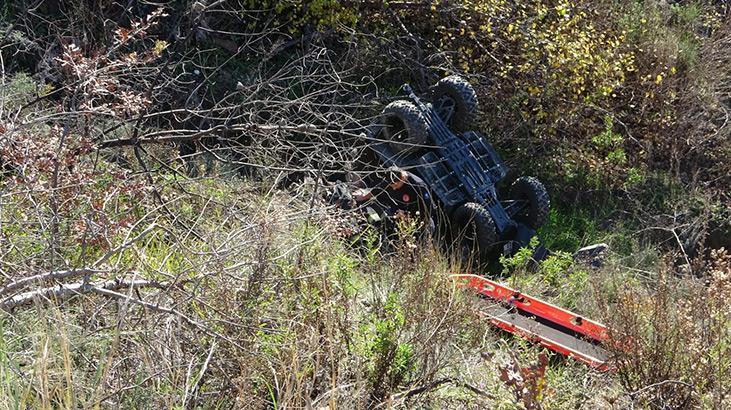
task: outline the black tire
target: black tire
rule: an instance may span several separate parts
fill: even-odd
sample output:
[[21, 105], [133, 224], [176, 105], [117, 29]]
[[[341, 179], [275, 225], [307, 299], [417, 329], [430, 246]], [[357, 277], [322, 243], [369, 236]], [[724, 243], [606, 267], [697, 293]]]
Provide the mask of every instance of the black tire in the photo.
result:
[[492, 217], [488, 210], [479, 204], [469, 202], [462, 205], [455, 210], [452, 216], [452, 229], [454, 238], [461, 249], [463, 256], [469, 256], [474, 250], [482, 258], [488, 256], [498, 239], [496, 226]]
[[461, 132], [468, 130], [475, 118], [478, 107], [478, 101], [476, 92], [470, 83], [461, 77], [455, 75], [442, 78], [432, 89], [432, 100], [436, 105], [442, 97], [448, 97], [454, 104], [454, 112], [449, 120], [448, 124], [454, 131]]
[[515, 219], [526, 224], [535, 229], [537, 229], [546, 223], [548, 220], [550, 205], [550, 200], [546, 188], [538, 179], [531, 177], [520, 177], [511, 185], [511, 198], [515, 200], [522, 200], [528, 202], [528, 207], [523, 211], [515, 215]]
[[401, 100], [390, 103], [386, 106], [382, 113], [383, 133], [384, 138], [389, 141], [390, 147], [397, 153], [415, 149], [420, 145], [424, 145], [427, 141], [428, 135], [428, 125], [417, 107], [411, 102]]

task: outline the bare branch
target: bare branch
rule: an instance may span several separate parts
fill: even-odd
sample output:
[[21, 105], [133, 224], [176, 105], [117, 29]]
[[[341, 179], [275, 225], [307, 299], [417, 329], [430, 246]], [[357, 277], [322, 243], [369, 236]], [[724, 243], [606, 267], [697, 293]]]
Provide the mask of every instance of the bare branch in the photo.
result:
[[0, 306], [3, 310], [10, 311], [15, 308], [22, 305], [28, 304], [36, 300], [46, 301], [55, 300], [64, 300], [77, 295], [91, 292], [98, 293], [103, 293], [103, 291], [111, 291], [126, 288], [131, 288], [152, 287], [160, 289], [165, 289], [166, 287], [159, 283], [154, 281], [142, 280], [127, 281], [121, 280], [113, 280], [101, 283], [74, 283], [40, 289], [23, 293], [4, 300], [0, 302]]
[[57, 280], [73, 278], [85, 275], [89, 275], [103, 272], [105, 271], [91, 268], [78, 268], [80, 269], [75, 269], [51, 272], [29, 276], [23, 278], [7, 284], [0, 288], [0, 296], [10, 293], [33, 283], [46, 280]]

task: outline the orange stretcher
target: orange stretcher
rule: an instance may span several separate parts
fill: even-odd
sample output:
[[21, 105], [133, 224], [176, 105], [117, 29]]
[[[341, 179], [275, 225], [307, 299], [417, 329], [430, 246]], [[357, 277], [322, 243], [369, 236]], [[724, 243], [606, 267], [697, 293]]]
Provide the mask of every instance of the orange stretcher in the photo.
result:
[[551, 350], [584, 363], [601, 371], [609, 370], [608, 362], [611, 355], [602, 345], [608, 341], [608, 332], [605, 326], [564, 309], [521, 293], [508, 287], [480, 276], [469, 274], [458, 274], [450, 276], [459, 288], [470, 288], [494, 303], [487, 305], [482, 311], [496, 327], [539, 344]]

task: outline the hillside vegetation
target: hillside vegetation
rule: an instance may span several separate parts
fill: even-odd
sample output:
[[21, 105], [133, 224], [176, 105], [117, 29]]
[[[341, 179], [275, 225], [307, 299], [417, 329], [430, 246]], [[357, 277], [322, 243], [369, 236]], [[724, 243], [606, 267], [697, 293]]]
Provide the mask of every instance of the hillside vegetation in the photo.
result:
[[[0, 408], [372, 408], [625, 409], [731, 408], [731, 106], [731, 7], [727, 1], [505, 0], [378, 1], [290, 0], [177, 0], [173, 1], [7, 0], [0, 9]], [[510, 167], [509, 182], [521, 175], [539, 176], [550, 192], [553, 210], [539, 235], [555, 254], [531, 270], [527, 250], [484, 266], [454, 260], [407, 219], [388, 242], [358, 212], [339, 209], [325, 200], [334, 180], [375, 172], [364, 134], [386, 105], [402, 96], [404, 82], [423, 94], [439, 79], [453, 73], [469, 79], [481, 101], [476, 129], [487, 135]], [[485, 302], [454, 286], [448, 275], [466, 271], [483, 274], [607, 324], [611, 330], [614, 371], [601, 373], [494, 330], [479, 312]], [[573, 262], [572, 251], [601, 241], [611, 250], [601, 267]]]

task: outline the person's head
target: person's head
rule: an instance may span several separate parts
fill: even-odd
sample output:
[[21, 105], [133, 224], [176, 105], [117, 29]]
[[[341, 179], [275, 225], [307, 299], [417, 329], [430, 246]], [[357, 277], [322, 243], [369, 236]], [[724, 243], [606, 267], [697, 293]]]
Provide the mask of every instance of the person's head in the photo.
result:
[[396, 166], [393, 166], [388, 168], [387, 176], [390, 188], [395, 190], [401, 188], [407, 181], [408, 175], [405, 171], [400, 168]]

